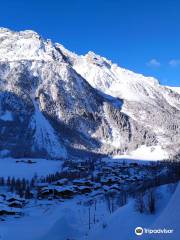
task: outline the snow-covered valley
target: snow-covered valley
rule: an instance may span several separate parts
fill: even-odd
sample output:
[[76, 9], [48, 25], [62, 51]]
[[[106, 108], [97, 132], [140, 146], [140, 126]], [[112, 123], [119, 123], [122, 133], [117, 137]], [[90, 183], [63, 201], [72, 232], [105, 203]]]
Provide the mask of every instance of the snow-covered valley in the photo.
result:
[[[92, 52], [80, 56], [68, 50], [61, 45], [42, 38], [38, 33], [29, 30], [17, 32], [0, 27], [0, 239], [5, 240], [127, 240], [136, 239], [135, 228], [140, 227], [144, 228], [144, 233], [141, 239], [158, 240], [162, 239], [179, 240], [180, 234], [179, 230], [180, 166], [180, 89], [161, 85], [157, 79], [144, 76], [123, 68], [107, 59]], [[173, 229], [173, 234], [151, 234], [145, 233], [145, 229], [156, 229], [159, 228]]]
[[[140, 160], [120, 157], [113, 159], [102, 158], [96, 161], [85, 162], [79, 159], [63, 162], [53, 160], [39, 159], [1, 159], [2, 168], [0, 176], [0, 235], [2, 240], [9, 240], [13, 239], [22, 240], [63, 240], [72, 239], [78, 240], [107, 239], [116, 240], [117, 234], [122, 239], [137, 239], [134, 230], [138, 225], [144, 228], [150, 228], [154, 226], [154, 229], [164, 227], [163, 216], [169, 213], [167, 209], [172, 209], [172, 202], [178, 201], [179, 195], [179, 187], [176, 188], [179, 177], [179, 164], [175, 166], [175, 171], [171, 163], [145, 160], [142, 155]], [[179, 212], [175, 210], [178, 206], [177, 202], [174, 210], [173, 208], [172, 223], [169, 219], [169, 225], [165, 224], [166, 228], [174, 229], [173, 240], [178, 240], [178, 225], [174, 224], [175, 219], [179, 218]], [[152, 192], [155, 200], [155, 207], [154, 212], [150, 213], [148, 202], [149, 196]], [[139, 213], [139, 198], [143, 192], [144, 210]], [[4, 165], [2, 161], [7, 161]], [[172, 179], [173, 174], [176, 178]], [[171, 178], [167, 177], [171, 174]]]

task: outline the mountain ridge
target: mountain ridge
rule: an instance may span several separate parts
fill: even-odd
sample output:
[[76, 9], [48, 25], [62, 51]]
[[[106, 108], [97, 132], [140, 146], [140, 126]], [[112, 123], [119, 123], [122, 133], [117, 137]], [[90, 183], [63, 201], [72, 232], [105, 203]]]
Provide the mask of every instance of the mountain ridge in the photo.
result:
[[[0, 146], [0, 152], [2, 156], [5, 151], [7, 155], [18, 157], [27, 156], [58, 158], [66, 158], [77, 150], [110, 155], [128, 153], [143, 145], [152, 146], [159, 145], [171, 155], [176, 154], [179, 150], [179, 138], [180, 132], [178, 123], [180, 119], [180, 95], [175, 91], [159, 84], [157, 79], [144, 76], [122, 68], [103, 57], [91, 52], [84, 56], [80, 56], [67, 50], [60, 44], [45, 40], [36, 33], [30, 30], [15, 32], [8, 29], [0, 28], [0, 129], [1, 133]], [[3, 118], [8, 112], [10, 121]], [[31, 123], [34, 118], [36, 125]], [[36, 140], [41, 138], [41, 144]]]

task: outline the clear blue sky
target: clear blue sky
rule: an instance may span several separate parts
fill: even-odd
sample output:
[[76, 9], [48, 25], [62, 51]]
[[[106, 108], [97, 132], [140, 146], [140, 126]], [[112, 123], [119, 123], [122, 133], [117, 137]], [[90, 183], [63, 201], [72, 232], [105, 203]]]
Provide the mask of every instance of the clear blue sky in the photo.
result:
[[146, 75], [151, 75], [157, 77], [162, 83], [176, 86], [180, 86], [180, 0], [58, 0], [8, 0], [6, 1], [1, 1], [0, 8], [0, 26], [9, 28], [16, 30], [32, 29], [40, 33], [43, 37], [52, 39], [53, 41], [62, 43], [65, 47], [80, 54], [84, 54], [90, 50], [108, 58], [117, 63], [121, 66]]

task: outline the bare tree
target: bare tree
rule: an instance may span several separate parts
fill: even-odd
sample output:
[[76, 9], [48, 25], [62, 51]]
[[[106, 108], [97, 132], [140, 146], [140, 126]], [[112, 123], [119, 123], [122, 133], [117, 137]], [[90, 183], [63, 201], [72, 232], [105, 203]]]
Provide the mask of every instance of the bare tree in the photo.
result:
[[142, 192], [138, 193], [138, 194], [135, 199], [135, 207], [136, 211], [141, 212], [139, 213], [144, 213], [145, 209], [144, 197], [144, 193]]
[[154, 189], [149, 189], [147, 193], [147, 209], [150, 214], [154, 214], [156, 209], [156, 197]]

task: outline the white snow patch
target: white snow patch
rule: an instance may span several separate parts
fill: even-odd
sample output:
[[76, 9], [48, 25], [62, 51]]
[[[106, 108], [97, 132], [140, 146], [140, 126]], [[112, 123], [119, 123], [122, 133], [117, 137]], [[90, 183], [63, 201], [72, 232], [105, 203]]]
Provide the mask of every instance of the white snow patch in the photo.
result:
[[[67, 154], [65, 147], [62, 146], [59, 142], [59, 140], [54, 131], [54, 130], [48, 121], [43, 114], [39, 109], [38, 103], [34, 100], [33, 101], [35, 109], [35, 112], [32, 119], [31, 124], [31, 128], [35, 129], [34, 139], [35, 145], [36, 146], [38, 146], [38, 149], [41, 150], [46, 150], [51, 157], [56, 158], [62, 157], [65, 158]], [[34, 146], [31, 147], [34, 149]]]
[[13, 121], [13, 117], [11, 112], [9, 111], [5, 111], [0, 117], [1, 120], [6, 121]]
[[163, 160], [168, 158], [169, 156], [167, 152], [160, 146], [146, 146], [144, 145], [133, 151], [128, 155], [119, 155], [113, 156], [113, 159], [128, 159], [132, 160], [153, 161]]

